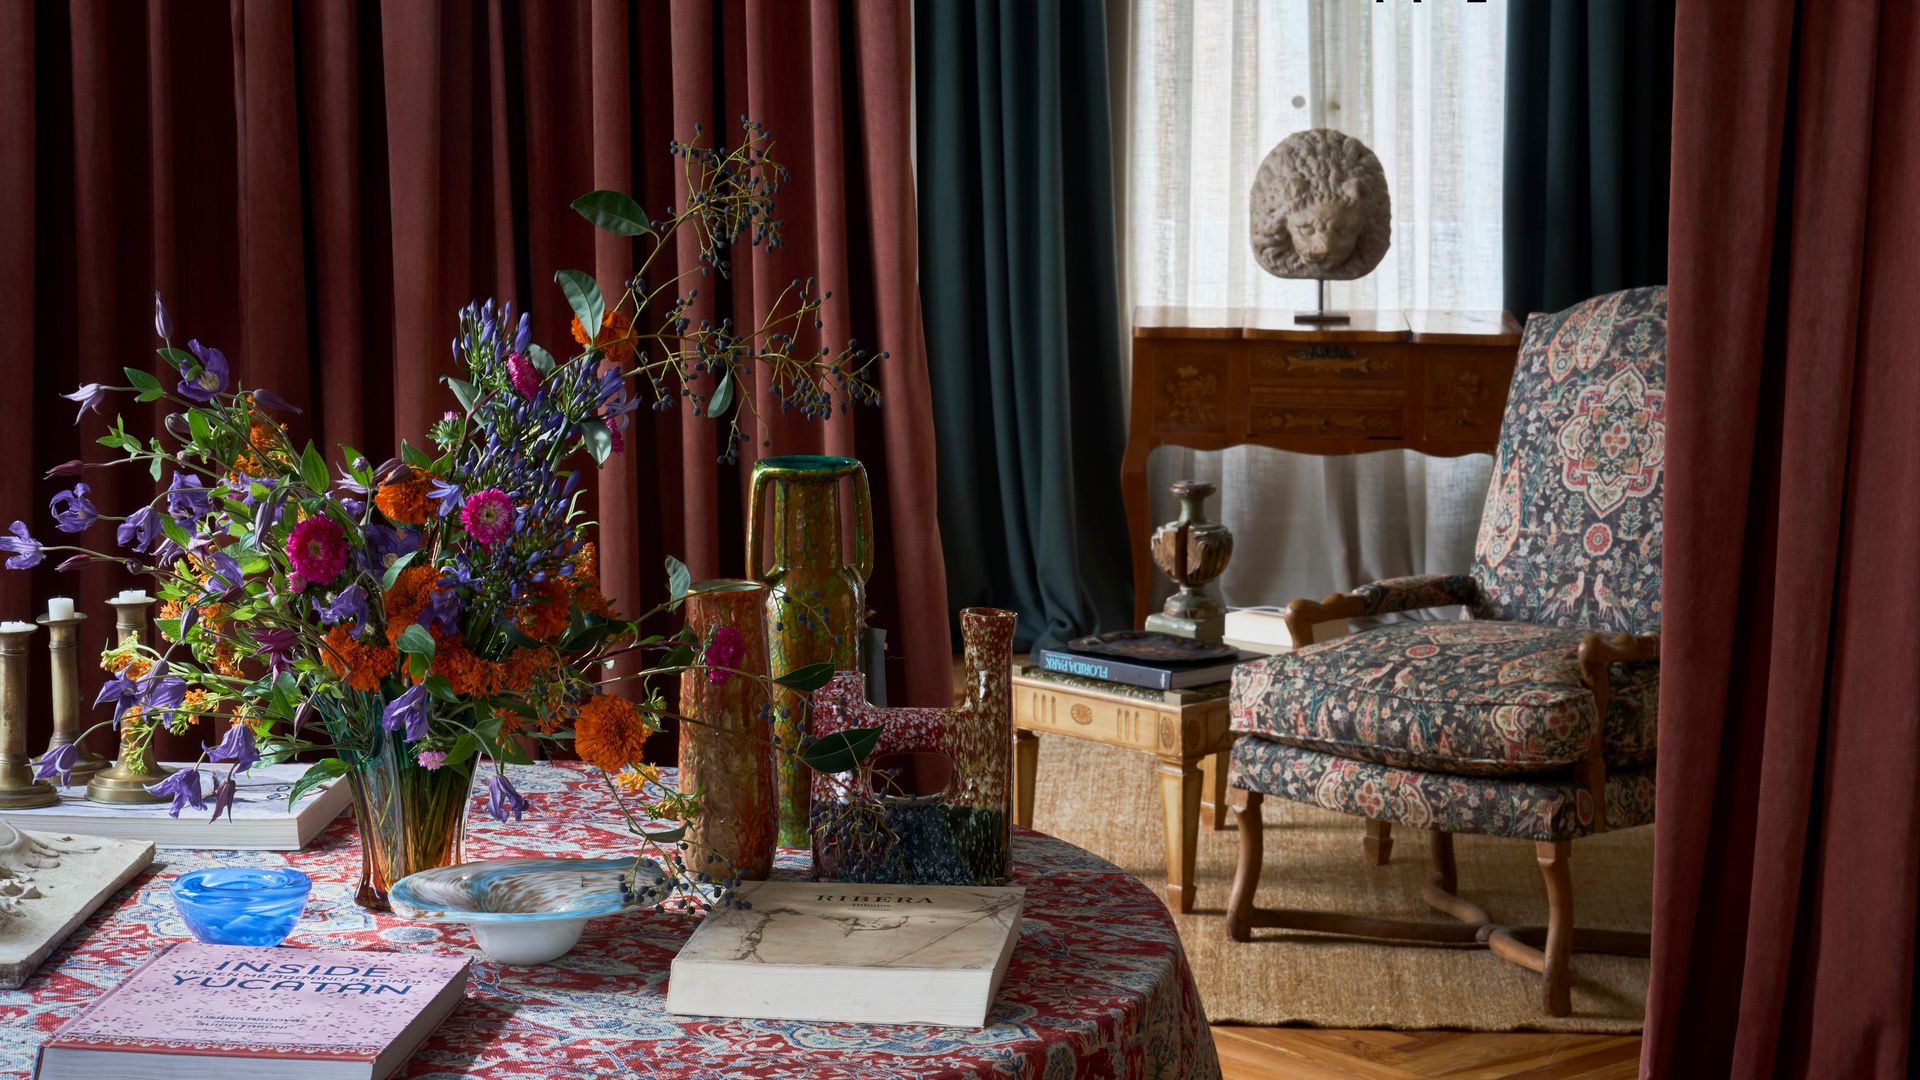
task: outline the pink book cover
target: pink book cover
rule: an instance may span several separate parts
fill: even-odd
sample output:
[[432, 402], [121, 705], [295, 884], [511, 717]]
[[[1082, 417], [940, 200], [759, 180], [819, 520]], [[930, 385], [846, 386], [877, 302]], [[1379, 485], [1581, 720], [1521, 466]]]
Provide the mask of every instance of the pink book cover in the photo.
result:
[[470, 961], [466, 957], [385, 952], [229, 946], [184, 942], [168, 945], [56, 1033], [46, 1047], [245, 1057], [372, 1060], [389, 1047], [452, 979], [463, 979]]

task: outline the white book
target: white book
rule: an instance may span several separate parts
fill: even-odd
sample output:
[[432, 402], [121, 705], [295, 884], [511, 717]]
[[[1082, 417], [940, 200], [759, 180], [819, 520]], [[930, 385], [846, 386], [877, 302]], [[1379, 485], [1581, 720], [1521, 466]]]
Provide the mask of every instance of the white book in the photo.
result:
[[[1284, 607], [1251, 607], [1227, 611], [1225, 616], [1224, 643], [1248, 651], [1270, 655], [1290, 651], [1297, 646], [1284, 618]], [[1313, 625], [1313, 643], [1329, 641], [1346, 634], [1348, 630], [1346, 620], [1335, 620]]]
[[1024, 887], [874, 885], [777, 881], [743, 884], [738, 895], [744, 904], [713, 909], [671, 964], [667, 1010], [679, 1015], [982, 1027], [1018, 940]]
[[[332, 780], [307, 793], [289, 809], [287, 799], [294, 784], [310, 767], [309, 762], [258, 766], [235, 775], [236, 791], [230, 814], [224, 814], [218, 822], [211, 821], [211, 801], [206, 811], [183, 808], [178, 818], [170, 816], [170, 801], [135, 805], [99, 803], [86, 800], [84, 784], [61, 789], [59, 804], [40, 808], [0, 810], [0, 819], [21, 829], [148, 841], [159, 847], [299, 851], [346, 808], [351, 793], [345, 780]], [[225, 777], [227, 765], [215, 765], [215, 775]], [[202, 782], [210, 801], [212, 793]]]

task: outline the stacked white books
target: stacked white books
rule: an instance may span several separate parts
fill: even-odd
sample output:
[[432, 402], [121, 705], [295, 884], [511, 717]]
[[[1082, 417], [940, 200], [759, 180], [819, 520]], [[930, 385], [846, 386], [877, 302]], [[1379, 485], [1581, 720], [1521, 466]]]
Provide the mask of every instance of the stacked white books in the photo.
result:
[[[303, 794], [290, 808], [287, 798], [296, 782], [311, 766], [296, 764], [260, 765], [235, 775], [236, 791], [231, 810], [217, 822], [209, 820], [212, 812], [183, 809], [177, 818], [170, 815], [170, 801], [134, 805], [96, 803], [86, 799], [81, 785], [61, 789], [59, 804], [38, 808], [0, 810], [0, 818], [20, 829], [147, 841], [161, 847], [299, 851], [346, 808], [350, 792], [345, 780], [334, 780]], [[227, 766], [212, 766], [224, 778]]]
[[1025, 889], [1020, 887], [921, 886], [761, 881], [741, 886], [738, 905], [712, 910], [672, 963], [667, 1008], [674, 1014], [837, 1022], [983, 1026], [1016, 944]]
[[[1248, 651], [1269, 655], [1289, 651], [1303, 643], [1296, 643], [1284, 619], [1285, 608], [1273, 606], [1258, 606], [1231, 610], [1225, 616], [1224, 643]], [[1344, 635], [1349, 630], [1344, 619], [1314, 625], [1312, 643], [1327, 641]]]

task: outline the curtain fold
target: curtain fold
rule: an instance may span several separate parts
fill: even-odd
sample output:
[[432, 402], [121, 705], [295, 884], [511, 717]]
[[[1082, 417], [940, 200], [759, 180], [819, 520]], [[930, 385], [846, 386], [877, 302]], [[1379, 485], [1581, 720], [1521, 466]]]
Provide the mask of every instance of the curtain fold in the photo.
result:
[[921, 248], [920, 278], [939, 446], [940, 517], [952, 607], [989, 603], [1019, 610], [1018, 648], [1055, 646], [1082, 633], [1126, 628], [1131, 620], [1131, 588], [1117, 479], [1126, 434], [1120, 383], [1122, 364], [1106, 18], [1102, 0], [1004, 0], [967, 5], [921, 0], [915, 6], [916, 106]]
[[[680, 555], [700, 577], [744, 573], [745, 473], [759, 454], [827, 452], [862, 455], [872, 473], [879, 559], [868, 602], [906, 666], [889, 680], [910, 704], [948, 703], [951, 656], [936, 509], [930, 398], [915, 285], [909, 13], [884, 0], [759, 4], [746, 0], [433, 3], [114, 3], [0, 4], [0, 200], [12, 218], [0, 235], [1, 320], [15, 351], [16, 418], [0, 430], [0, 448], [15, 465], [0, 478], [0, 520], [22, 519], [46, 534], [47, 467], [89, 451], [107, 423], [54, 396], [84, 382], [123, 383], [122, 366], [152, 366], [151, 291], [162, 289], [181, 332], [225, 348], [240, 376], [306, 407], [294, 435], [386, 456], [402, 437], [417, 441], [452, 400], [442, 385], [457, 308], [472, 297], [511, 299], [534, 314], [535, 338], [557, 354], [574, 351], [568, 306], [552, 275], [567, 266], [595, 273], [606, 289], [637, 268], [635, 243], [596, 232], [567, 203], [597, 186], [627, 190], [657, 216], [683, 197], [670, 137], [738, 141], [742, 115], [764, 122], [794, 177], [782, 197], [787, 247], [734, 251], [731, 281], [695, 277], [701, 314], [753, 326], [790, 279], [811, 274], [833, 295], [813, 347], [853, 340], [891, 354], [876, 370], [884, 403], [811, 424], [772, 409], [729, 465], [715, 424], [685, 413], [643, 413], [596, 490], [604, 585], [626, 610], [641, 611], [665, 597], [663, 558]], [[85, 654], [104, 643], [103, 598], [135, 583], [105, 567], [57, 576], [52, 560], [30, 573], [0, 573], [0, 604], [12, 619], [64, 592], [97, 615], [81, 635]], [[153, 495], [145, 474], [89, 473], [102, 509], [119, 513]], [[136, 405], [129, 427], [150, 432], [156, 413]], [[46, 701], [44, 664], [35, 664], [36, 701]], [[83, 664], [88, 701], [99, 675]], [[199, 750], [196, 737], [162, 751]]]
[[1678, 14], [1671, 213], [1667, 511], [1654, 941], [1643, 1068], [1651, 1076], [1904, 1077], [1910, 1071], [1920, 860], [1920, 515], [1914, 484], [1920, 449], [1920, 366], [1914, 363], [1920, 240], [1920, 156], [1913, 135], [1920, 127], [1920, 13], [1906, 3], [1683, 5]]
[[1504, 303], [1519, 319], [1534, 311], [1557, 311], [1597, 294], [1665, 282], [1674, 43], [1674, 0], [1598, 0], [1582, 4], [1514, 3], [1508, 7], [1503, 186]]

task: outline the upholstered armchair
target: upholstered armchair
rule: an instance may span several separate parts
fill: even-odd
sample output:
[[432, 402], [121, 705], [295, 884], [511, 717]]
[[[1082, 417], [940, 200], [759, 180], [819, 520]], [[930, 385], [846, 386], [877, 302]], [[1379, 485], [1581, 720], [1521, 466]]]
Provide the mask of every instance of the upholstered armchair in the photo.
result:
[[[1463, 605], [1471, 619], [1392, 623], [1239, 667], [1232, 685], [1232, 786], [1247, 793], [1237, 810], [1241, 855], [1227, 915], [1231, 937], [1246, 941], [1254, 927], [1283, 927], [1416, 940], [1486, 944], [1504, 958], [1543, 974], [1543, 1008], [1556, 1017], [1569, 1013], [1572, 949], [1646, 954], [1646, 935], [1575, 930], [1568, 862], [1573, 840], [1595, 833], [1653, 821], [1658, 679], [1666, 318], [1663, 287], [1613, 293], [1528, 322], [1512, 383], [1470, 574], [1390, 579], [1287, 608], [1295, 641], [1310, 641], [1313, 624], [1449, 605]], [[1431, 872], [1424, 899], [1458, 924], [1253, 907], [1262, 865], [1261, 800], [1268, 794], [1366, 818], [1365, 852], [1378, 864], [1390, 858], [1394, 823], [1429, 831]], [[1501, 926], [1457, 892], [1453, 833], [1481, 833], [1535, 842], [1550, 912], [1546, 928]]]

